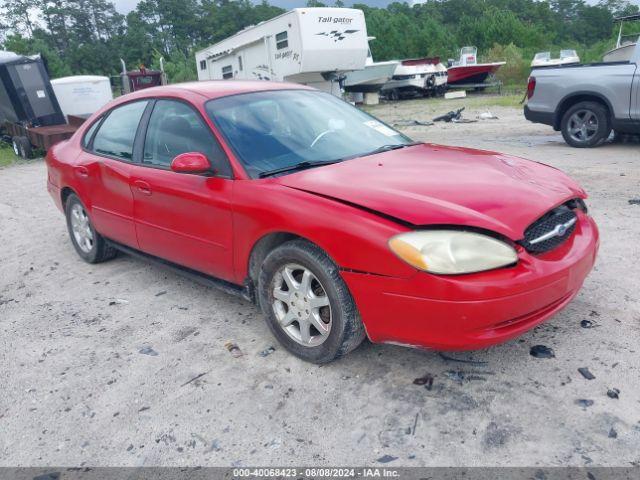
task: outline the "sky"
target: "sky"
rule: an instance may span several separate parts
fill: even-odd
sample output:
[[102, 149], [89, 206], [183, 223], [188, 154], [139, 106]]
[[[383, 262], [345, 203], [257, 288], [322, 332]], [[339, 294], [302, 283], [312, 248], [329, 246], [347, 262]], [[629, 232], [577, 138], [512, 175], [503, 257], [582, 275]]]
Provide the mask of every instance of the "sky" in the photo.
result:
[[[121, 13], [125, 14], [134, 9], [139, 0], [113, 0], [117, 10]], [[286, 9], [305, 6], [306, 4], [306, 0], [269, 0], [269, 3], [279, 6]], [[385, 6], [395, 0], [356, 0], [355, 3], [364, 3], [368, 5], [380, 7]], [[630, 0], [630, 3], [640, 5], [640, 0]], [[587, 0], [587, 3], [595, 4], [599, 0]], [[355, 2], [347, 0], [344, 5], [348, 6]], [[323, 2], [330, 6], [333, 2], [330, 0]], [[411, 0], [406, 0], [410, 3]]]

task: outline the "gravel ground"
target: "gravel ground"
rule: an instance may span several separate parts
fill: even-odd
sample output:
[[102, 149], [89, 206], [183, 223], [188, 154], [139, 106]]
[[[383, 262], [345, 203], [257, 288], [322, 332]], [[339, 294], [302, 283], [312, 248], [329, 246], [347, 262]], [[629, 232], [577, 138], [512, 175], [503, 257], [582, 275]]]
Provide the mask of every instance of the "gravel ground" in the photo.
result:
[[[639, 252], [640, 208], [627, 200], [640, 197], [640, 153], [638, 144], [609, 144], [594, 150], [570, 149], [552, 129], [527, 123], [518, 109], [494, 108], [499, 120], [402, 129], [416, 139], [502, 151], [549, 163], [577, 178], [590, 193], [589, 205], [601, 228], [602, 242], [598, 263], [578, 297], [559, 315], [517, 340], [483, 351], [442, 356], [434, 352], [367, 343], [344, 359], [321, 367], [303, 363], [279, 348], [253, 305], [125, 256], [95, 267], [81, 262], [69, 243], [62, 215], [55, 209], [45, 189], [45, 166], [41, 160], [0, 169], [0, 466], [89, 465], [99, 466], [208, 465], [383, 465], [392, 466], [569, 465], [627, 466], [640, 463], [640, 335]], [[431, 103], [423, 100], [381, 105], [369, 109], [391, 124], [402, 119], [426, 120], [465, 101]], [[553, 348], [555, 358], [532, 358], [530, 347], [540, 344]], [[431, 391], [412, 382], [427, 373], [435, 377]], [[223, 346], [230, 339], [245, 353], [236, 359]], [[596, 379], [587, 380], [577, 370], [586, 366]], [[608, 389], [619, 388], [619, 399], [607, 397]], [[465, 111], [468, 119], [485, 110]], [[274, 353], [259, 355], [273, 345]], [[584, 320], [593, 328], [580, 327]]]

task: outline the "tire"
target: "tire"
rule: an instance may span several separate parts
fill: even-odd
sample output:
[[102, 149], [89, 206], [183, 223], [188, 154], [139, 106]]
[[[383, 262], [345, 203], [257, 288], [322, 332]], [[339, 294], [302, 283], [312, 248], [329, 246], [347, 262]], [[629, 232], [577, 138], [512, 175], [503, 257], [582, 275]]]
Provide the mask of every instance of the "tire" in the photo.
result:
[[[269, 253], [262, 264], [258, 282], [259, 302], [265, 315], [268, 326], [283, 347], [296, 356], [306, 361], [319, 364], [330, 362], [352, 351], [364, 340], [366, 333], [353, 299], [346, 285], [340, 276], [338, 268], [325, 252], [318, 247], [304, 240], [292, 240], [281, 245]], [[312, 317], [322, 322], [324, 334], [314, 325], [308, 329], [307, 339], [303, 333], [303, 325], [310, 322]], [[299, 290], [289, 288], [284, 275], [287, 270], [298, 283]], [[309, 272], [310, 294], [304, 294], [304, 271]], [[323, 304], [322, 308], [314, 308], [313, 304]], [[287, 327], [281, 326], [281, 321], [289, 323]], [[299, 294], [299, 299], [293, 296]], [[288, 288], [283, 292], [282, 287]]]
[[392, 89], [389, 94], [389, 96], [390, 100], [395, 101], [401, 100], [400, 99], [400, 94], [398, 89]]
[[568, 145], [577, 148], [589, 148], [597, 146], [604, 142], [609, 136], [612, 129], [608, 109], [599, 103], [588, 101], [584, 101], [576, 104], [567, 110], [563, 116], [561, 123], [561, 131], [564, 139]]
[[27, 159], [31, 158], [33, 154], [31, 144], [27, 137], [21, 136], [16, 136], [12, 138], [13, 149], [15, 154], [23, 159]]
[[[65, 214], [67, 222], [67, 226], [71, 241], [76, 251], [81, 258], [87, 262], [93, 264], [102, 262], [110, 259], [116, 256], [117, 252], [94, 228], [84, 206], [78, 197], [74, 194], [70, 194], [66, 201], [65, 208]], [[84, 236], [76, 231], [85, 231]], [[88, 232], [90, 232], [90, 242], [86, 241], [89, 237]], [[76, 214], [81, 214], [79, 219]]]

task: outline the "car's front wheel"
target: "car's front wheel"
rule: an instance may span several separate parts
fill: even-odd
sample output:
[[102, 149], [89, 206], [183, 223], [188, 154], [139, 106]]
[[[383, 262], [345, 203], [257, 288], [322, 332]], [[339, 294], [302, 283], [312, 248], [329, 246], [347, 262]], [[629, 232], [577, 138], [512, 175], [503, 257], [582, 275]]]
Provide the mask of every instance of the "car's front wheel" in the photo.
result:
[[600, 144], [606, 140], [611, 132], [608, 110], [600, 103], [588, 101], [580, 102], [568, 109], [563, 116], [561, 123], [561, 130], [566, 143], [573, 147], [580, 148], [594, 147]]
[[339, 269], [326, 253], [316, 246], [303, 240], [295, 240], [284, 243], [268, 254], [262, 265], [258, 284], [261, 305], [271, 331], [285, 348], [298, 357], [314, 363], [326, 363], [346, 354], [356, 348], [365, 339], [365, 331], [355, 304], [347, 287], [339, 274]]
[[103, 237], [96, 231], [84, 206], [77, 195], [71, 193], [67, 199], [65, 205], [65, 211], [67, 222], [68, 231], [74, 248], [82, 259], [89, 263], [97, 263], [105, 261], [116, 256], [117, 252], [113, 247], [109, 245]]

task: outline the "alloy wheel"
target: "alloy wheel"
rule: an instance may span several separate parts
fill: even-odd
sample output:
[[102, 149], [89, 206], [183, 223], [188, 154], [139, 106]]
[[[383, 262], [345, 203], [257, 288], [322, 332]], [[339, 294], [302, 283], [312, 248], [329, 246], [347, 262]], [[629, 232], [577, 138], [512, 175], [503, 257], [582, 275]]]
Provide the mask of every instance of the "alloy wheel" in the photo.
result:
[[589, 141], [597, 134], [599, 126], [597, 115], [591, 110], [582, 109], [577, 111], [569, 118], [568, 125], [568, 131], [571, 138], [578, 143], [585, 143]]
[[307, 347], [312, 347], [320, 345], [326, 341], [330, 333], [332, 324], [332, 317], [330, 301], [325, 289], [316, 276], [307, 268], [297, 264], [289, 263], [281, 267], [275, 274], [273, 284], [273, 300], [272, 307], [277, 320], [280, 326], [287, 335], [296, 342]]
[[90, 221], [82, 205], [75, 203], [72, 207], [70, 216], [72, 232], [73, 232], [74, 238], [78, 246], [84, 253], [88, 253], [93, 249], [94, 241], [93, 232], [91, 228]]

